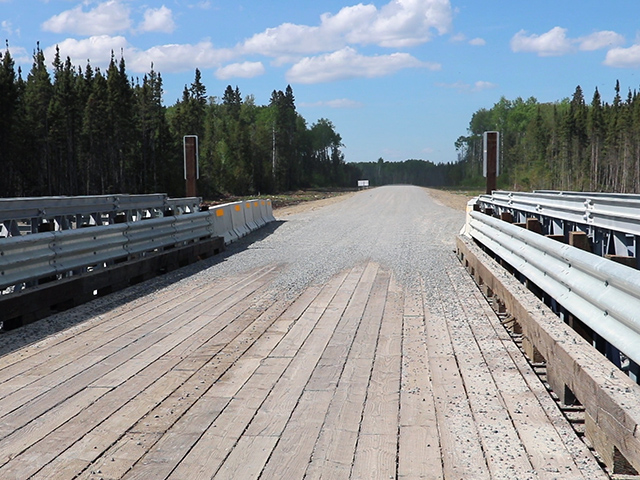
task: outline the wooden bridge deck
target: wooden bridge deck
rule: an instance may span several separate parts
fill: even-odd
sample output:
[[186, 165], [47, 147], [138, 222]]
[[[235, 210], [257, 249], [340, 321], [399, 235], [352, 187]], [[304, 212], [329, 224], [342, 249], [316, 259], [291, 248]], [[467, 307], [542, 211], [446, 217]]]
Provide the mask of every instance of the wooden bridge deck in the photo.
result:
[[[370, 262], [343, 272], [324, 285], [311, 287], [293, 300], [276, 299], [270, 287], [278, 267], [266, 268], [211, 284], [147, 297], [0, 358], [0, 479], [89, 479], [184, 479], [449, 478], [454, 479], [607, 478], [565, 419], [477, 289], [462, 303], [451, 293], [438, 305], [425, 305], [423, 291], [406, 292], [388, 270]], [[452, 291], [470, 280], [461, 274], [452, 280]]]

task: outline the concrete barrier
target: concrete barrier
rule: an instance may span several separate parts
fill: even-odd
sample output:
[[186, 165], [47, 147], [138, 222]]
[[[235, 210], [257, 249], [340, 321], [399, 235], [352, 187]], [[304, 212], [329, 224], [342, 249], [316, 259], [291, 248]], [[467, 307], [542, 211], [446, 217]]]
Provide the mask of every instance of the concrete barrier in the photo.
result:
[[254, 220], [259, 228], [263, 226], [267, 223], [263, 215], [262, 206], [265, 202], [264, 200], [255, 200], [253, 203], [253, 208], [252, 208], [254, 216]]
[[232, 227], [237, 237], [242, 237], [248, 234], [250, 231], [247, 225], [246, 220], [245, 214], [243, 206], [244, 206], [243, 202], [237, 202], [230, 204], [231, 208]]
[[224, 237], [226, 245], [262, 227], [271, 221], [275, 221], [272, 212], [271, 200], [267, 199], [252, 199], [239, 202], [235, 202], [216, 206], [210, 208], [211, 219], [214, 225], [213, 230], [215, 235]]
[[210, 210], [212, 216], [214, 235], [223, 237], [226, 245], [238, 239], [238, 236], [233, 228], [232, 219], [232, 206], [229, 204], [228, 204], [215, 207]]
[[243, 208], [245, 215], [245, 220], [246, 224], [250, 231], [258, 229], [258, 225], [255, 220], [254, 215], [254, 211], [255, 209], [253, 205], [254, 201], [252, 200], [243, 202], [245, 207]]
[[270, 222], [275, 221], [275, 217], [273, 215], [272, 204], [271, 199], [267, 199], [266, 202], [266, 216], [265, 218], [267, 222]]

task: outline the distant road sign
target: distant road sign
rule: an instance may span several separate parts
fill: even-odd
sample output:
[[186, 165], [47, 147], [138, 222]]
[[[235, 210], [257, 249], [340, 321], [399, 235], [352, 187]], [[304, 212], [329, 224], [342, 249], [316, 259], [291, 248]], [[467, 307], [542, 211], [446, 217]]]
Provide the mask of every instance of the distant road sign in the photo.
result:
[[359, 180], [358, 183], [358, 187], [369, 187], [369, 181], [367, 180]]

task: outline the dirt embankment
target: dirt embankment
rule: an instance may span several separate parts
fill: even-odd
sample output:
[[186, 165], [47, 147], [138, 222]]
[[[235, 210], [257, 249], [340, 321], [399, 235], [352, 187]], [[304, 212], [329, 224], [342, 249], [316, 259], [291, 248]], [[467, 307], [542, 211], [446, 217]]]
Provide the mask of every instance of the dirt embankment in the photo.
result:
[[478, 193], [464, 191], [456, 192], [428, 188], [426, 189], [434, 200], [450, 208], [462, 211], [466, 211], [467, 202], [474, 197], [478, 195]]

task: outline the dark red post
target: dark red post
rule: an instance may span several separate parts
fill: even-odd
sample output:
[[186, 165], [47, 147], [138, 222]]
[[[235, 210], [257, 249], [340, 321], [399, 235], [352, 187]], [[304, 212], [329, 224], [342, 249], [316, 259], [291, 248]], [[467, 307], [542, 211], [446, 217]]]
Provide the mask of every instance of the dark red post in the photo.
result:
[[183, 143], [184, 141], [184, 167], [186, 186], [186, 197], [193, 197], [197, 196], [196, 181], [199, 176], [198, 153], [198, 137], [194, 135], [184, 136]]
[[499, 132], [484, 132], [484, 172], [486, 179], [486, 194], [490, 194], [497, 189], [498, 164], [499, 146]]

